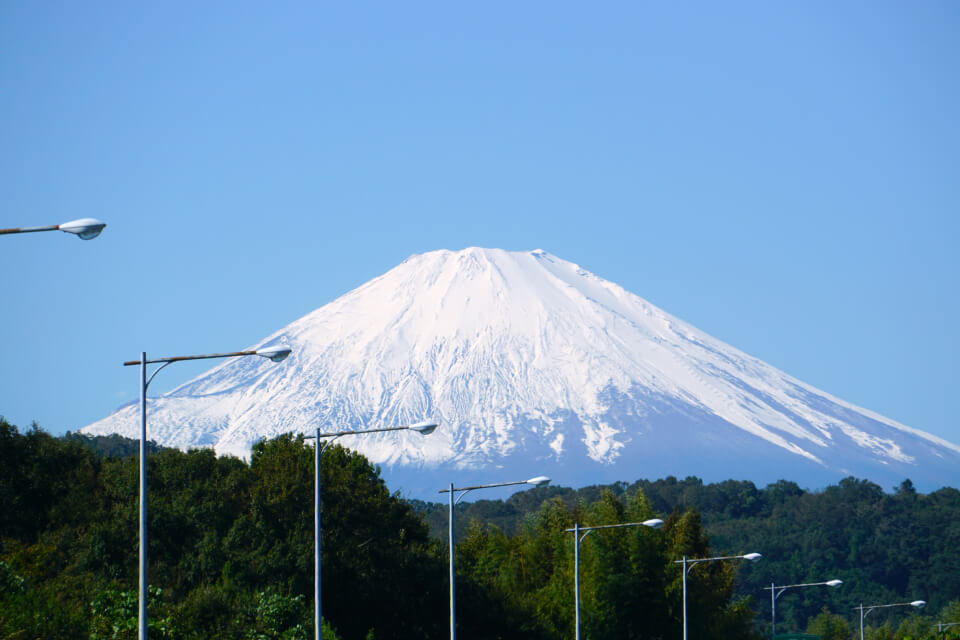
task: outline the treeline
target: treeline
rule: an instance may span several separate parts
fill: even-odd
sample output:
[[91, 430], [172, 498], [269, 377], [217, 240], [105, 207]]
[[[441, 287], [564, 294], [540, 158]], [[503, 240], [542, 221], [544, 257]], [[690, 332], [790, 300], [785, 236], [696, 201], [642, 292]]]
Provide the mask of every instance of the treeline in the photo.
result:
[[[815, 583], [838, 578], [845, 583], [837, 589], [824, 587], [788, 589], [776, 602], [777, 630], [804, 631], [818, 618], [814, 630], [824, 634], [825, 625], [836, 630], [823, 637], [850, 638], [850, 628], [859, 633], [859, 615], [852, 607], [920, 600], [929, 602], [920, 616], [910, 607], [884, 609], [867, 616], [868, 636], [878, 640], [898, 637], [933, 637], [938, 622], [960, 622], [960, 491], [947, 487], [926, 495], [919, 494], [908, 479], [889, 494], [872, 482], [848, 478], [819, 492], [806, 491], [792, 482], [780, 481], [761, 489], [750, 482], [731, 481], [707, 485], [693, 477], [682, 480], [671, 477], [659, 480], [586, 487], [578, 490], [560, 487], [546, 488], [541, 495], [574, 511], [579, 504], [592, 503], [608, 492], [624, 503], [639, 492], [646, 497], [654, 513], [671, 515], [675, 519], [691, 511], [699, 513], [714, 552], [724, 556], [758, 551], [765, 557], [759, 562], [741, 567], [736, 576], [733, 598], [749, 598], [757, 615], [757, 624], [769, 637], [771, 610], [769, 586]], [[488, 499], [456, 506], [458, 523], [494, 523], [499, 530], [514, 534], [539, 507], [528, 494], [517, 494], [503, 501]], [[447, 504], [415, 502], [418, 511], [424, 515], [435, 535], [446, 535]], [[960, 638], [960, 624], [942, 636]], [[929, 635], [918, 636], [917, 625]], [[909, 618], [900, 636], [897, 629]], [[590, 520], [581, 520], [581, 524], [597, 524]], [[825, 608], [834, 617], [822, 615]]]
[[[255, 445], [250, 463], [201, 449], [188, 452], [164, 449], [148, 457], [149, 515], [148, 523], [151, 638], [309, 638], [313, 632], [313, 450], [300, 439], [287, 436]], [[23, 434], [0, 418], [0, 638], [136, 638], [138, 566], [138, 458], [101, 456], [82, 437], [54, 438], [35, 427]], [[445, 568], [442, 551], [421, 518], [405, 502], [393, 497], [366, 458], [334, 446], [323, 456], [324, 506], [324, 612], [337, 638], [440, 638], [445, 627]]]
[[[959, 620], [960, 494], [951, 488], [920, 496], [907, 483], [893, 494], [852, 478], [816, 494], [786, 482], [759, 489], [748, 483], [702, 484], [698, 479], [668, 480], [574, 490], [550, 487], [518, 493], [508, 500], [460, 504], [457, 576], [458, 629], [465, 639], [573, 638], [573, 537], [567, 527], [664, 518], [660, 531], [642, 527], [593, 532], [581, 545], [580, 565], [583, 637], [594, 639], [678, 639], [681, 632], [681, 577], [676, 558], [760, 551], [765, 559], [753, 564], [714, 563], [697, 566], [689, 575], [690, 638], [756, 639], [769, 636], [769, 583], [786, 584], [839, 578], [846, 582], [839, 590], [799, 589], [778, 599], [778, 632], [811, 629], [833, 640], [853, 638], [856, 605], [928, 599], [927, 616], [898, 617], [894, 608], [871, 614], [871, 640], [934, 638], [937, 619]], [[151, 638], [307, 638], [313, 635], [313, 447], [298, 437], [286, 436], [256, 444], [249, 463], [203, 451], [158, 450], [148, 458]], [[120, 438], [95, 439], [77, 434], [57, 439], [34, 427], [22, 433], [0, 417], [0, 638], [135, 638], [137, 621], [138, 443]], [[323, 455], [323, 595], [328, 640], [443, 638], [448, 634], [446, 506], [407, 502], [390, 493], [375, 468], [363, 457], [334, 445]], [[960, 639], [960, 625], [942, 637]]]

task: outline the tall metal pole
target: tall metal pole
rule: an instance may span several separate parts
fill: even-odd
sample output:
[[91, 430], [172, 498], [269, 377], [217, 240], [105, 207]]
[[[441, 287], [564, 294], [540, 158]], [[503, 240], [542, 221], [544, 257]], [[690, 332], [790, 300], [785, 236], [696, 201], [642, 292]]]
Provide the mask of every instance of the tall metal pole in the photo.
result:
[[147, 379], [146, 377], [147, 361], [146, 353], [142, 351], [140, 365], [140, 420], [141, 424], [139, 462], [140, 467], [139, 528], [139, 640], [147, 640], [147, 623], [148, 619], [147, 604], [147, 462], [146, 409]]
[[775, 629], [775, 602], [776, 598], [775, 591], [775, 584], [771, 582], [771, 610], [772, 638], [776, 636]]
[[710, 558], [697, 558], [689, 560], [684, 555], [681, 560], [674, 561], [674, 564], [682, 564], [683, 606], [683, 640], [687, 640], [687, 596], [686, 577], [688, 570], [688, 564], [690, 569], [700, 563], [741, 559], [753, 561], [760, 559], [762, 555], [754, 552], [742, 555], [714, 557]]
[[[565, 529], [565, 532], [573, 532], [575, 537], [574, 563], [575, 567], [574, 576], [575, 606], [575, 639], [580, 640], [581, 635], [580, 631], [581, 625], [580, 614], [581, 612], [579, 592], [579, 545], [589, 534], [596, 530], [601, 529], [603, 530], [642, 526], [654, 528], [658, 527], [663, 524], [662, 520], [658, 518], [656, 519], [650, 519], [643, 522], [636, 522], [591, 526], [581, 527], [576, 521], [572, 529]], [[582, 530], [583, 535], [579, 535]]]
[[322, 506], [321, 499], [321, 459], [322, 449], [320, 439], [320, 430], [318, 426], [316, 430], [315, 451], [315, 557], [315, 640], [322, 640], [322, 611], [321, 588], [321, 510]]
[[854, 610], [859, 609], [860, 613], [860, 634], [861, 640], [864, 640], [864, 617], [875, 609], [882, 608], [905, 606], [922, 607], [926, 606], [926, 602], [921, 600], [917, 600], [912, 602], [877, 605], [873, 605], [864, 609], [862, 602], [859, 607], [855, 607]]
[[[455, 604], [454, 527], [454, 508], [456, 503], [471, 491], [479, 489], [496, 488], [516, 485], [531, 484], [538, 487], [549, 483], [550, 479], [544, 476], [540, 476], [526, 480], [495, 483], [456, 488], [451, 481], [448, 489], [441, 490], [440, 493], [449, 492], [448, 540], [449, 546], [449, 573], [450, 595], [450, 640], [456, 639]], [[459, 493], [459, 496], [454, 495]]]
[[[146, 429], [147, 395], [148, 385], [159, 371], [173, 362], [255, 355], [267, 358], [274, 362], [280, 362], [290, 354], [290, 349], [282, 347], [273, 347], [264, 349], [212, 354], [181, 356], [148, 360], [146, 353], [142, 351], [140, 360], [124, 361], [123, 366], [140, 366], [140, 419], [141, 423], [140, 444], [140, 479], [139, 576], [139, 640], [147, 640], [148, 613], [147, 608], [147, 586], [148, 582], [147, 567], [147, 433]], [[93, 219], [83, 219], [57, 227], [67, 231], [80, 234], [80, 238], [94, 237], [104, 225]], [[147, 378], [147, 364], [163, 363]], [[89, 226], [98, 227], [92, 231], [93, 235], [86, 235]]]
[[448, 525], [449, 529], [448, 533], [449, 547], [449, 574], [450, 596], [450, 636], [451, 640], [456, 640], [455, 617], [455, 578], [454, 555], [454, 513], [455, 495], [454, 484], [450, 483], [449, 492], [449, 521]]
[[833, 579], [828, 581], [822, 582], [784, 585], [778, 586], [774, 583], [763, 589], [769, 589], [771, 592], [771, 620], [772, 636], [776, 635], [775, 617], [776, 613], [775, 606], [776, 599], [786, 591], [792, 588], [796, 588], [818, 586], [827, 586], [833, 588], [837, 587], [843, 584], [842, 580]]
[[682, 609], [683, 627], [683, 640], [687, 640], [687, 590], [686, 586], [687, 564], [687, 560], [686, 556], [683, 556], [682, 561], [682, 599], [683, 605]]
[[[314, 598], [315, 640], [322, 640], [322, 528], [321, 524], [322, 504], [322, 456], [327, 447], [336, 439], [343, 436], [406, 430], [414, 430], [426, 436], [433, 431], [438, 425], [425, 422], [415, 424], [395, 427], [343, 431], [323, 434], [319, 427], [315, 427], [315, 434], [304, 436], [305, 441], [314, 438], [315, 444], [314, 477], [314, 507], [315, 545]], [[325, 437], [330, 439], [321, 442]]]
[[576, 640], [580, 640], [580, 611], [579, 588], [579, 545], [580, 541], [579, 532], [579, 524], [575, 523], [574, 527], [575, 541], [575, 572], [574, 579], [575, 601], [575, 636]]

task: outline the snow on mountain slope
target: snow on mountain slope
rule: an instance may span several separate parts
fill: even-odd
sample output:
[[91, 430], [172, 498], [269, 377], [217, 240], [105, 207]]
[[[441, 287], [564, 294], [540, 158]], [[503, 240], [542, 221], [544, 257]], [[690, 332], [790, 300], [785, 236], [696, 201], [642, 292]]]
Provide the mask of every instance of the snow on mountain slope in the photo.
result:
[[[289, 431], [312, 433], [318, 424], [325, 431], [405, 424], [431, 417], [442, 425], [432, 436], [390, 433], [343, 439], [344, 444], [399, 472], [514, 470], [538, 464], [579, 482], [686, 474], [750, 477], [769, 464], [769, 479], [797, 474], [827, 479], [849, 474], [886, 481], [905, 476], [935, 486], [960, 480], [960, 447], [839, 400], [717, 340], [616, 285], [543, 251], [519, 252], [474, 248], [414, 255], [394, 269], [281, 329], [252, 348], [284, 344], [294, 351], [279, 366], [255, 357], [229, 360], [149, 403], [148, 437], [171, 447], [213, 446], [220, 452], [246, 457], [254, 441]], [[139, 437], [136, 402], [83, 429], [85, 433], [114, 433]]]

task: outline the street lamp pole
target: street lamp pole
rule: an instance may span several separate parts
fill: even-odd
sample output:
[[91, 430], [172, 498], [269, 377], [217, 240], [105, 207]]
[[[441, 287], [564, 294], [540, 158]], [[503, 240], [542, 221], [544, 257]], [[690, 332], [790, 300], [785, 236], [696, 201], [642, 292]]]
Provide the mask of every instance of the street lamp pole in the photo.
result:
[[820, 582], [777, 586], [773, 583], [768, 587], [763, 588], [771, 591], [771, 614], [772, 636], [775, 636], [775, 601], [782, 593], [788, 589], [794, 588], [814, 586], [828, 586], [834, 588], [843, 584], [842, 580], [834, 579], [828, 581]]
[[450, 640], [456, 640], [455, 615], [454, 530], [454, 506], [468, 493], [474, 490], [528, 484], [538, 487], [548, 485], [551, 479], [543, 475], [526, 480], [478, 485], [457, 488], [451, 482], [448, 489], [440, 490], [439, 493], [449, 493], [449, 518], [448, 522], [449, 528], [448, 534], [449, 544], [449, 573], [450, 595]]
[[[257, 350], [152, 359], [147, 359], [146, 353], [142, 351], [140, 360], [125, 361], [124, 366], [140, 365], [140, 409], [139, 486], [139, 640], [147, 640], [147, 587], [148, 583], [147, 560], [147, 439], [146, 431], [147, 421], [147, 390], [150, 383], [159, 371], [170, 364], [181, 361], [248, 356], [257, 355], [278, 363], [290, 355], [291, 349], [284, 347], [271, 347]], [[161, 365], [147, 378], [147, 364], [159, 364]]]
[[860, 639], [864, 640], [864, 619], [869, 613], [875, 609], [882, 608], [904, 606], [910, 606], [918, 608], [922, 608], [927, 602], [919, 599], [911, 602], [879, 605], [873, 605], [865, 608], [862, 603], [857, 607], [853, 609], [857, 610], [858, 609], [860, 613]]
[[[573, 528], [564, 531], [574, 533], [575, 545], [575, 566], [574, 581], [575, 603], [575, 640], [580, 640], [580, 610], [579, 587], [579, 545], [591, 532], [595, 530], [642, 526], [653, 528], [659, 528], [663, 523], [663, 519], [650, 519], [643, 522], [602, 525], [587, 527], [582, 527], [576, 522]], [[581, 537], [580, 532], [584, 532]]]
[[941, 621], [938, 624], [938, 638], [942, 636], [944, 630], [956, 625], [960, 625], [960, 622], [953, 622], [945, 623]]
[[686, 577], [688, 572], [695, 566], [702, 563], [717, 561], [724, 561], [742, 559], [753, 561], [759, 560], [762, 556], [760, 553], [748, 553], [748, 554], [729, 556], [694, 559], [689, 559], [685, 556], [680, 560], [674, 561], [674, 564], [682, 564], [682, 591], [683, 605], [682, 609], [683, 625], [683, 640], [687, 640], [687, 596]]
[[72, 233], [85, 240], [96, 238], [107, 224], [93, 218], [83, 218], [58, 225], [49, 225], [30, 227], [0, 229], [0, 235], [60, 230], [65, 232]]
[[[337, 438], [344, 436], [393, 431], [408, 430], [416, 431], [423, 435], [429, 435], [437, 428], [437, 424], [426, 421], [410, 425], [385, 428], [358, 430], [351, 430], [328, 433], [321, 433], [318, 426], [314, 435], [304, 436], [304, 440], [311, 439], [316, 440], [314, 465], [315, 479], [315, 519], [315, 591], [314, 595], [315, 605], [315, 640], [322, 640], [321, 560], [321, 513], [322, 509], [321, 486], [321, 456], [328, 446]], [[327, 438], [325, 442], [321, 443], [321, 439]]]

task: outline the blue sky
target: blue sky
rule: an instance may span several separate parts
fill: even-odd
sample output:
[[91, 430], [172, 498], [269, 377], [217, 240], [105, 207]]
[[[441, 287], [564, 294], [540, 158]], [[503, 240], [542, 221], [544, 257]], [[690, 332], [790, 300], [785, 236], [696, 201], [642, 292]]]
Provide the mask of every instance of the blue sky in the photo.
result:
[[[960, 443], [957, 381], [960, 267], [955, 244], [960, 236], [960, 4], [873, 2], [767, 3], [441, 3], [3, 3], [0, 7], [0, 227], [53, 224], [91, 215], [109, 223], [102, 237], [87, 243], [57, 232], [0, 237], [3, 351], [0, 357], [0, 415], [25, 428], [34, 419], [53, 434], [84, 426], [137, 397], [137, 371], [120, 365], [143, 351], [159, 356], [238, 350], [396, 265], [412, 253], [472, 246], [546, 250], [607, 278], [713, 335], [817, 387], [909, 425]], [[206, 368], [182, 363], [161, 373], [150, 392], [163, 392]]]

